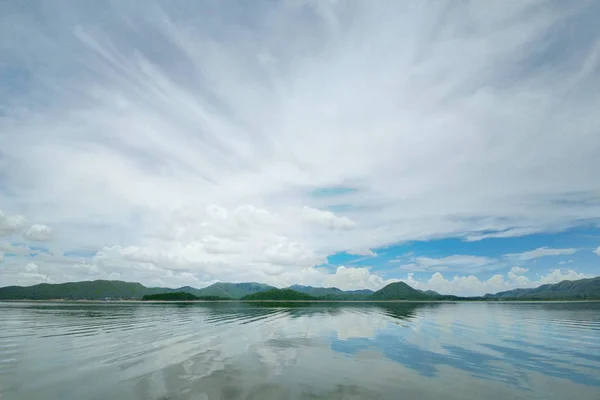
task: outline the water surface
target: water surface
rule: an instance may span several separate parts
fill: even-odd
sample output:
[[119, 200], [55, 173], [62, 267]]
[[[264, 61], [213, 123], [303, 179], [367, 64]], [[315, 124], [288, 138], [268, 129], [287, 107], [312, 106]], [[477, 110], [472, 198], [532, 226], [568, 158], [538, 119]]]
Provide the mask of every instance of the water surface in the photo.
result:
[[194, 399], [463, 399], [467, 398], [504, 399], [600, 399], [600, 303], [336, 303], [254, 304], [234, 303], [158, 303], [0, 302], [0, 399]]

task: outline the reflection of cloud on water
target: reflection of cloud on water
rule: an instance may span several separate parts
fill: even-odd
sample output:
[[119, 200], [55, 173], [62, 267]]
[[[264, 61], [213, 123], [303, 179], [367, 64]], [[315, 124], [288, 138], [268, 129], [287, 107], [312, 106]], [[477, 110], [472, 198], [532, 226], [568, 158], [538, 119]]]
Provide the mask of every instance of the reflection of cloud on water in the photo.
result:
[[[332, 350], [352, 356], [365, 349], [379, 349], [383, 356], [417, 372], [426, 377], [437, 377], [441, 368], [446, 366], [465, 371], [478, 378], [497, 381], [513, 386], [524, 388], [523, 377], [535, 373], [588, 386], [600, 386], [600, 380], [593, 371], [600, 366], [600, 357], [588, 355], [572, 347], [581, 346], [582, 336], [556, 323], [551, 324], [547, 321], [530, 320], [531, 316], [541, 315], [534, 309], [524, 313], [513, 310], [513, 322], [507, 314], [510, 310], [482, 304], [445, 304], [439, 312], [410, 323], [420, 325], [415, 329], [408, 329], [391, 324], [379, 330], [373, 339], [353, 338], [346, 340], [334, 340], [331, 346]], [[540, 327], [545, 327], [545, 340], [554, 346], [529, 346], [530, 339], [540, 339]], [[559, 339], [548, 337], [548, 333], [554, 330], [561, 335]], [[588, 351], [599, 350], [598, 344], [588, 343]], [[571, 349], [563, 350], [564, 343], [570, 343]]]
[[[450, 392], [439, 388], [459, 381], [484, 393], [492, 388], [510, 399], [515, 388], [528, 389], [541, 388], [556, 383], [555, 399], [574, 389], [585, 395], [600, 386], [594, 372], [600, 364], [599, 343], [593, 341], [594, 330], [581, 334], [572, 325], [562, 326], [538, 310], [521, 306], [512, 311], [497, 305], [475, 304], [380, 303], [349, 305], [312, 304], [301, 307], [266, 307], [238, 304], [141, 306], [131, 305], [121, 307], [86, 305], [58, 306], [53, 316], [32, 314], [46, 339], [35, 342], [63, 344], [64, 358], [83, 367], [72, 373], [71, 381], [82, 382], [72, 391], [85, 399], [87, 391], [106, 391], [106, 398], [205, 400], [210, 399], [362, 399], [367, 398], [397, 399], [400, 388], [404, 398], [461, 398], [459, 387]], [[21, 362], [36, 362], [43, 366], [57, 366], [42, 359], [58, 354], [51, 349], [41, 350], [39, 346], [25, 349]], [[43, 391], [28, 394], [61, 394], [64, 385], [49, 386], [49, 381], [59, 369], [55, 368], [47, 373]], [[544, 330], [557, 333], [556, 338], [542, 335]], [[592, 317], [581, 315], [581, 321], [588, 323]], [[546, 343], [530, 346], [545, 338]], [[59, 320], [60, 330], [54, 327]]]
[[387, 325], [389, 319], [379, 313], [375, 314], [368, 313], [370, 314], [348, 311], [332, 320], [332, 327], [337, 333], [337, 338], [341, 340], [346, 340], [352, 338], [361, 338], [374, 339], [378, 330], [384, 329]]

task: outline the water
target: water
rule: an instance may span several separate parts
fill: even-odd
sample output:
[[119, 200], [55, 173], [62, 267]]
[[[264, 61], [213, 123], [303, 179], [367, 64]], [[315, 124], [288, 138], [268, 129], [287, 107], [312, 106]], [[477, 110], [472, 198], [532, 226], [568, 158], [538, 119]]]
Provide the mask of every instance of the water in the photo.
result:
[[475, 399], [600, 399], [600, 303], [414, 303], [350, 304], [298, 303], [294, 304], [192, 303], [33, 303], [0, 303], [0, 399], [194, 399]]

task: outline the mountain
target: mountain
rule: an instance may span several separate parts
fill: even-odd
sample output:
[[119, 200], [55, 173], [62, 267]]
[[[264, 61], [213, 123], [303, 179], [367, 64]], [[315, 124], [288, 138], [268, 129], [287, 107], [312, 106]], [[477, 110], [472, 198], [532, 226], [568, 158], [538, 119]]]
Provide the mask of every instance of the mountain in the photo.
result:
[[59, 284], [47, 284], [45, 283], [27, 287], [15, 286], [0, 288], [0, 299], [79, 299], [88, 299], [92, 300], [109, 299], [138, 299], [145, 295], [175, 291], [174, 289], [162, 288], [148, 288], [139, 283], [117, 281], [97, 280], [95, 281], [74, 282]]
[[421, 291], [415, 289], [403, 282], [394, 282], [375, 292], [367, 299], [372, 300], [436, 300], [436, 296], [432, 296]]
[[318, 300], [318, 298], [312, 296], [301, 292], [290, 289], [278, 289], [274, 288], [269, 290], [255, 293], [243, 297], [242, 300], [285, 300], [289, 301], [300, 300]]
[[235, 299], [240, 299], [248, 295], [274, 289], [275, 287], [268, 285], [254, 282], [240, 283], [229, 283], [219, 282], [199, 290], [195, 289], [198, 293], [191, 293], [197, 296], [214, 296]]
[[168, 292], [170, 293], [165, 293], [145, 295], [142, 298], [143, 301], [191, 301], [202, 300], [207, 301], [228, 300], [226, 299], [214, 296], [205, 296], [199, 297], [194, 295], [187, 292]]
[[485, 294], [484, 299], [528, 300], [585, 300], [600, 299], [600, 277], [570, 281], [564, 281], [554, 284], [548, 284], [540, 286], [536, 288], [526, 289], [517, 289], [501, 292], [494, 294]]
[[374, 292], [367, 289], [360, 290], [344, 291], [338, 288], [334, 287], [325, 288], [299, 285], [293, 285], [288, 288], [289, 289], [303, 293], [326, 300], [366, 300]]
[[294, 285], [286, 289], [277, 289], [268, 285], [254, 282], [240, 283], [216, 283], [200, 290], [187, 286], [178, 289], [155, 287], [147, 287], [139, 283], [131, 282], [101, 280], [55, 284], [40, 284], [26, 287], [12, 286], [0, 288], [0, 300], [47, 300], [56, 299], [79, 300], [84, 299], [93, 300], [140, 299], [144, 296], [179, 292], [186, 293], [204, 299], [241, 299], [253, 295], [267, 292], [265, 300], [276, 299], [272, 296], [288, 296], [290, 300], [371, 300], [375, 301], [386, 300], [499, 300], [600, 300], [600, 277], [573, 281], [565, 281], [555, 284], [543, 285], [537, 288], [519, 289], [492, 294], [487, 294], [483, 297], [471, 297], [467, 298], [450, 295], [442, 295], [433, 291], [423, 291], [415, 289], [403, 282], [394, 282], [375, 292], [367, 290], [344, 291], [334, 287], [328, 288]]
[[187, 286], [178, 289], [155, 287], [147, 287], [139, 283], [118, 281], [97, 280], [93, 281], [74, 282], [59, 284], [40, 284], [28, 287], [12, 286], [0, 288], [0, 300], [7, 300], [30, 299], [35, 300], [64, 299], [76, 300], [81, 299], [93, 300], [112, 299], [140, 299], [144, 296], [149, 295], [182, 292], [201, 298], [212, 297], [222, 299], [239, 299], [249, 294], [272, 289], [272, 286], [253, 282], [245, 283], [217, 283], [202, 289], [198, 289]]

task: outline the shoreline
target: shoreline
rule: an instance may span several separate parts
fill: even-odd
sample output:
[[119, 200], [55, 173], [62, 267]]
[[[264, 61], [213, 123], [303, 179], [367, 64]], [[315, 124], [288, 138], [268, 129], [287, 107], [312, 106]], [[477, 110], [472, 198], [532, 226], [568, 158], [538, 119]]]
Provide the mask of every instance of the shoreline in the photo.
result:
[[600, 299], [582, 300], [243, 300], [239, 299], [225, 300], [140, 300], [136, 299], [126, 300], [92, 300], [82, 299], [78, 300], [58, 299], [0, 299], [0, 303], [5, 302], [17, 303], [38, 302], [71, 303], [98, 303], [102, 304], [117, 303], [140, 303], [147, 304], [160, 303], [158, 304], [169, 303], [340, 303], [344, 304], [363, 303], [371, 303], [375, 304], [380, 303], [489, 303], [493, 304], [502, 303], [583, 303], [600, 302]]

